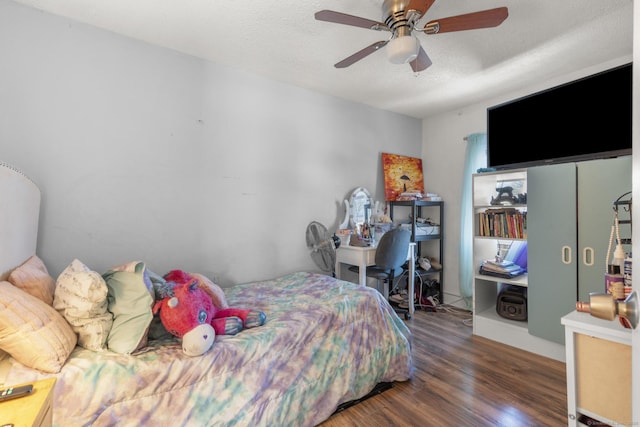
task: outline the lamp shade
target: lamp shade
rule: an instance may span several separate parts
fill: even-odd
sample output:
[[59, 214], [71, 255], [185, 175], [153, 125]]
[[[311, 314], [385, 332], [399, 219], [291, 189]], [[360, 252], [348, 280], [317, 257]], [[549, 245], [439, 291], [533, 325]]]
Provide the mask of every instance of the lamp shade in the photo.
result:
[[413, 61], [418, 56], [419, 42], [417, 38], [412, 35], [408, 35], [395, 38], [388, 42], [387, 47], [386, 46], [388, 59], [395, 64], [404, 64]]

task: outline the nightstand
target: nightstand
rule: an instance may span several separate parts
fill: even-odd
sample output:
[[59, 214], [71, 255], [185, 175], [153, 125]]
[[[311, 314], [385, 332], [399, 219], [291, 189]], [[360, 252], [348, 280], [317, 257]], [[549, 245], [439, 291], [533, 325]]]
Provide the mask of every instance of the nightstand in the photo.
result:
[[[619, 426], [632, 424], [631, 386], [631, 330], [623, 328], [618, 321], [603, 320], [582, 312], [574, 311], [562, 317], [561, 322], [565, 327], [568, 418], [568, 426], [599, 425], [614, 425]], [[583, 420], [583, 415], [589, 418]]]
[[52, 424], [52, 401], [53, 389], [56, 381], [55, 377], [32, 382], [33, 386], [33, 391], [31, 395], [10, 400], [0, 403], [0, 426], [5, 425], [12, 425], [15, 427], [50, 427]]

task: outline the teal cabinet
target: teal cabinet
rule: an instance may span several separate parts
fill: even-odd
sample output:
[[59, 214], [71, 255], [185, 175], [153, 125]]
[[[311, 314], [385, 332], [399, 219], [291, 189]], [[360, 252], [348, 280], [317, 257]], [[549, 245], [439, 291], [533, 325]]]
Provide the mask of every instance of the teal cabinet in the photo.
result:
[[[618, 158], [586, 161], [582, 162], [532, 167], [527, 169], [528, 187], [528, 216], [527, 220], [528, 242], [528, 329], [532, 335], [563, 344], [565, 333], [559, 319], [574, 310], [576, 301], [588, 301], [590, 292], [604, 292], [604, 279], [611, 228], [614, 216], [613, 203], [618, 197], [631, 190], [632, 170], [631, 155]], [[630, 230], [621, 229], [621, 237], [630, 237]]]

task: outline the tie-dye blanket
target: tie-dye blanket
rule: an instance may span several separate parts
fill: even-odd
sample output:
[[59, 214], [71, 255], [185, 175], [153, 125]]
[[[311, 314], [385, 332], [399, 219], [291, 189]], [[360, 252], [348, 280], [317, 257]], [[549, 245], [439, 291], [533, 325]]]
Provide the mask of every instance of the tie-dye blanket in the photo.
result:
[[251, 307], [265, 312], [268, 320], [264, 326], [245, 330], [234, 336], [218, 336], [212, 349], [202, 356], [188, 358], [175, 340], [150, 341], [148, 351], [135, 355], [125, 355], [108, 352], [95, 352], [77, 347], [59, 374], [44, 374], [14, 362], [8, 374], [7, 383], [19, 383], [56, 375], [53, 408], [53, 424], [60, 427], [89, 426], [280, 426], [314, 426], [327, 419], [341, 403], [360, 398], [370, 392], [377, 383], [409, 380], [412, 371], [411, 338], [409, 329], [377, 291], [323, 275], [300, 272], [274, 279], [239, 285], [224, 289], [228, 300], [233, 307]]

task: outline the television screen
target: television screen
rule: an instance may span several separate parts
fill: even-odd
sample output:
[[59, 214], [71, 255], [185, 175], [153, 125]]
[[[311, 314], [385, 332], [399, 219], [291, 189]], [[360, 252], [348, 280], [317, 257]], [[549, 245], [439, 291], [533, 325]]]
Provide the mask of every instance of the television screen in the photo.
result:
[[521, 98], [487, 108], [487, 144], [488, 168], [506, 169], [544, 164], [612, 157], [631, 154], [632, 86], [632, 64], [630, 63]]

